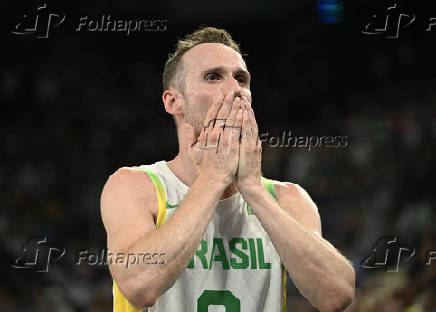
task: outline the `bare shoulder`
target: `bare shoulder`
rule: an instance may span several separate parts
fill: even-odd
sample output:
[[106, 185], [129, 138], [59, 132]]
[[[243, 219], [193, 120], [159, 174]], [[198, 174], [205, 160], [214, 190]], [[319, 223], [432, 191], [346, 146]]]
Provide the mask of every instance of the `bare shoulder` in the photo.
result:
[[298, 184], [290, 182], [284, 182], [275, 180], [271, 180], [273, 181], [275, 190], [278, 197], [283, 196], [283, 197], [290, 196], [297, 200], [298, 199], [304, 201], [306, 201], [308, 205], [313, 205], [316, 207], [315, 203], [313, 201], [306, 190], [301, 186]]
[[[128, 245], [128, 241], [139, 235], [143, 235], [145, 231], [149, 231], [155, 228], [153, 211], [157, 209], [157, 201], [154, 186], [148, 175], [138, 169], [122, 167], [109, 176], [103, 189], [100, 200], [100, 206], [102, 219], [107, 233], [109, 247], [120, 247]], [[132, 232], [130, 238], [128, 236], [128, 232]]]
[[293, 217], [304, 226], [310, 230], [320, 235], [321, 235], [321, 223], [317, 205], [314, 202], [306, 190], [301, 186], [297, 184], [289, 182], [284, 182], [273, 180], [275, 189], [280, 206]]
[[129, 167], [121, 167], [112, 174], [109, 177], [106, 183], [105, 187], [113, 187], [120, 188], [124, 190], [133, 191], [137, 190], [146, 191], [152, 186], [152, 182], [144, 172], [138, 169]]
[[121, 167], [112, 174], [107, 180], [102, 192], [101, 199], [102, 201], [106, 199], [113, 200], [117, 198], [124, 197], [134, 198], [139, 201], [143, 201], [148, 208], [151, 208], [153, 201], [156, 197], [153, 183], [146, 173], [138, 169], [127, 167]]

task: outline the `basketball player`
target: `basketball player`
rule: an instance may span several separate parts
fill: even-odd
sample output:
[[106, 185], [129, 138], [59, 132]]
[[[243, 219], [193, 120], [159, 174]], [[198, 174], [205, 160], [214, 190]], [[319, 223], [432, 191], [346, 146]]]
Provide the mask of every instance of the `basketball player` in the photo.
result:
[[118, 169], [108, 180], [101, 195], [101, 212], [106, 231], [109, 252], [129, 256], [128, 266], [121, 261], [110, 261], [109, 266], [114, 282], [114, 312], [151, 311], [155, 312], [262, 311], [286, 311], [286, 270], [303, 296], [321, 311], [342, 311], [352, 302], [354, 295], [355, 272], [348, 261], [327, 241], [322, 237], [320, 219], [316, 206], [304, 189], [295, 184], [267, 179], [261, 176], [261, 147], [255, 115], [251, 107], [250, 76], [238, 45], [225, 30], [208, 27], [196, 31], [178, 42], [177, 49], [166, 62], [163, 78], [164, 91], [162, 97], [165, 110], [175, 118], [179, 144], [179, 153], [171, 162], [160, 161], [150, 165]]

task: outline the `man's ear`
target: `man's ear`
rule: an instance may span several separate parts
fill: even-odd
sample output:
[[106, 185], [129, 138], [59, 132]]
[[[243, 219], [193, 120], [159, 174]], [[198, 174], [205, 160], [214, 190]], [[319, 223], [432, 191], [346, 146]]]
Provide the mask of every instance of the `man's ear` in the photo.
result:
[[182, 115], [183, 113], [183, 108], [184, 102], [182, 94], [178, 91], [174, 89], [168, 89], [163, 92], [162, 97], [165, 109], [168, 113], [174, 116], [177, 115]]

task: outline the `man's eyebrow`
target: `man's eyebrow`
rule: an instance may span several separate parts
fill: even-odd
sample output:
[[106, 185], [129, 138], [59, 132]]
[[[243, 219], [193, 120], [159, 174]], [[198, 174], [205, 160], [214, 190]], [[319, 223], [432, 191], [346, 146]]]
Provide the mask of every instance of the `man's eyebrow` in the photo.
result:
[[217, 72], [223, 72], [225, 71], [224, 67], [220, 66], [215, 66], [217, 67], [212, 67], [202, 71], [202, 73]]
[[242, 69], [238, 69], [236, 73], [238, 74], [242, 74], [242, 75], [246, 76], [246, 77], [248, 80], [249, 82], [251, 79], [251, 73], [250, 75], [249, 71]]
[[[213, 72], [219, 72], [221, 73], [226, 71], [224, 67], [222, 66], [215, 66], [217, 67], [212, 67], [205, 70], [201, 72], [203, 74]], [[247, 70], [240, 68], [236, 71], [236, 74], [242, 74], [248, 77], [249, 80], [251, 77], [250, 73]]]

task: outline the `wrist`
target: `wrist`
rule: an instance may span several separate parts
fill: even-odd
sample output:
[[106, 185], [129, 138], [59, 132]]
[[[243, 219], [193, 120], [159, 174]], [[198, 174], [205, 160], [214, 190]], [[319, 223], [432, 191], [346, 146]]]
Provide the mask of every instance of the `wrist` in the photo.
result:
[[238, 184], [237, 186], [239, 191], [247, 196], [251, 196], [256, 194], [260, 194], [258, 193], [263, 190], [261, 179], [260, 180], [260, 177], [258, 181], [253, 181], [249, 183]]
[[228, 183], [225, 179], [216, 179], [212, 178], [208, 175], [201, 174], [199, 175], [198, 175], [195, 181], [195, 183], [208, 188], [217, 190], [217, 191], [222, 193], [231, 182], [231, 179]]
[[262, 199], [269, 195], [268, 194], [268, 193], [264, 187], [256, 185], [252, 185], [252, 186], [244, 188], [240, 191], [241, 194], [244, 200], [250, 205], [254, 212], [255, 206], [256, 208], [256, 203], [262, 202]]

